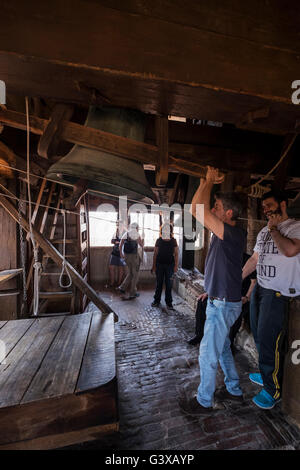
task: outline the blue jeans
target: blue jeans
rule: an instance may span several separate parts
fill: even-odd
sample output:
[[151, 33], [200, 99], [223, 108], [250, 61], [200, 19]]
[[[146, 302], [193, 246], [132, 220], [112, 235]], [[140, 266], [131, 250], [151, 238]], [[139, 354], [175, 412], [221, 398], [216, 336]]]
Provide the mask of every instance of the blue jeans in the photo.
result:
[[242, 307], [242, 302], [229, 302], [209, 299], [207, 303], [206, 314], [206, 320], [204, 330], [204, 335], [200, 345], [199, 357], [200, 373], [201, 382], [198, 388], [197, 399], [200, 404], [205, 407], [211, 407], [213, 404], [213, 399], [216, 383], [216, 376], [219, 362], [224, 373], [224, 382], [229, 393], [239, 396], [243, 394], [239, 384], [239, 379], [232, 354], [230, 346], [229, 332], [231, 327], [240, 315]]

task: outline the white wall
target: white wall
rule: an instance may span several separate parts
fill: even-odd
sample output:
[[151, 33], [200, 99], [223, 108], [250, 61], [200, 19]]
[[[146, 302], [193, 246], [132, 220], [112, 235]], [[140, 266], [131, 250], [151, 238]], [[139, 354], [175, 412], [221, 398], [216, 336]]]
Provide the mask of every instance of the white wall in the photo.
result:
[[[90, 281], [92, 285], [96, 283], [109, 282], [109, 264], [110, 256], [112, 251], [112, 247], [90, 247]], [[141, 281], [148, 282], [154, 281], [155, 277], [150, 272], [152, 265], [153, 256], [153, 252], [147, 252], [147, 263], [142, 265], [139, 278]]]

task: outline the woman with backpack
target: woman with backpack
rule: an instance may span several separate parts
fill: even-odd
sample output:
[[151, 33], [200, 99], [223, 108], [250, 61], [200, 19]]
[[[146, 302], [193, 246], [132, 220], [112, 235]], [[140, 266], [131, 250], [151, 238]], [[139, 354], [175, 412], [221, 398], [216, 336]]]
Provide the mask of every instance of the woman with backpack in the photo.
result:
[[121, 239], [120, 240], [119, 222], [117, 222], [116, 233], [114, 237], [112, 238], [111, 243], [114, 245], [111, 253], [109, 265], [110, 287], [113, 287], [116, 283], [116, 285], [120, 285], [124, 278], [125, 272], [125, 268], [126, 264], [124, 259], [120, 257], [120, 252], [119, 247]]
[[144, 242], [140, 236], [138, 231], [139, 227], [137, 223], [133, 223], [129, 225], [129, 230], [122, 236], [119, 249], [120, 249], [120, 257], [124, 259], [126, 263], [127, 269], [127, 275], [121, 285], [117, 288], [121, 293], [125, 294], [122, 300], [130, 300], [135, 298], [139, 295], [136, 288], [140, 268], [141, 260], [138, 251], [138, 244], [143, 248]]

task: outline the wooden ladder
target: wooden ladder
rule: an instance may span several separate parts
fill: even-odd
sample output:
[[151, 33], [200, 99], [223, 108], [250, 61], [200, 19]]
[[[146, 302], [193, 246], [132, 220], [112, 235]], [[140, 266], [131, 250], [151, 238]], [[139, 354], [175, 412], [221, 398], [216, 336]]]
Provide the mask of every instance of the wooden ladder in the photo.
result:
[[[87, 194], [81, 198], [79, 207], [80, 217], [78, 217], [78, 231], [79, 235], [78, 240], [78, 249], [80, 256], [80, 268], [81, 274], [84, 280], [89, 283], [90, 281], [90, 276], [89, 271], [90, 261], [89, 256], [90, 252], [89, 247], [89, 219], [87, 215], [89, 212], [89, 197]], [[87, 305], [88, 299], [85, 293], [81, 300], [81, 307], [84, 312]]]
[[[40, 290], [39, 294], [40, 302], [38, 316], [50, 316], [62, 314], [67, 315], [83, 312], [81, 299], [82, 295], [74, 284], [69, 288], [65, 289], [60, 287], [58, 282], [61, 271], [57, 271], [57, 266], [51, 263], [51, 259], [49, 255], [43, 254], [41, 259], [42, 267], [42, 271], [40, 281]], [[63, 246], [63, 217], [60, 211], [64, 194], [63, 188], [55, 182], [47, 183], [44, 179], [39, 191], [32, 217], [33, 224], [35, 221], [35, 228], [42, 234], [48, 235], [48, 240], [62, 252]], [[77, 271], [81, 264], [81, 257], [78, 248], [78, 241], [79, 237], [78, 228], [78, 215], [66, 213], [66, 260], [69, 261]], [[53, 301], [64, 302], [64, 308], [66, 299], [70, 301], [69, 311], [63, 312], [48, 313], [46, 310]], [[33, 256], [31, 258], [27, 285], [33, 296], [33, 269], [34, 261]], [[41, 207], [42, 204], [53, 207], [54, 211], [46, 207]], [[33, 304], [32, 300], [30, 310], [32, 313]], [[70, 254], [70, 247], [73, 247], [73, 252]], [[44, 199], [44, 203], [40, 202]]]

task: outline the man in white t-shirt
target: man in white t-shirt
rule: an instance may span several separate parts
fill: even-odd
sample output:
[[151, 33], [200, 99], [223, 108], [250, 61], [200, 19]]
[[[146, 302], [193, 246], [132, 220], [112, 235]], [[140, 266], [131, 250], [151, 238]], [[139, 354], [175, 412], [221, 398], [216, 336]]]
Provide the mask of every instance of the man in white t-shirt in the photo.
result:
[[257, 269], [257, 284], [251, 296], [250, 309], [250, 318], [252, 331], [259, 355], [259, 365], [260, 373], [249, 374], [250, 381], [263, 386], [262, 391], [252, 399], [256, 405], [264, 409], [271, 409], [280, 400], [281, 394], [283, 367], [283, 355], [282, 346], [287, 328], [289, 299], [300, 294], [300, 221], [289, 219], [287, 212], [287, 198], [283, 192], [270, 191], [262, 197], [262, 205], [264, 213], [268, 220], [268, 224], [258, 234], [252, 257], [247, 261], [243, 269], [243, 279], [253, 271]]

